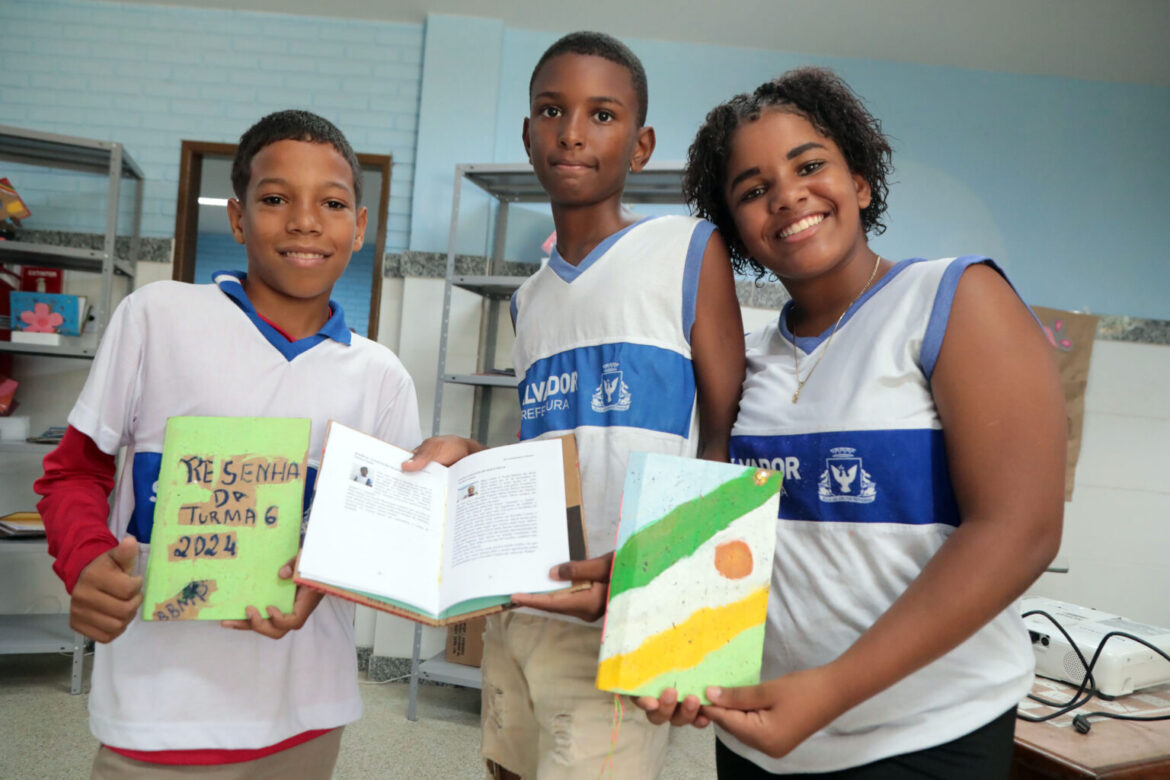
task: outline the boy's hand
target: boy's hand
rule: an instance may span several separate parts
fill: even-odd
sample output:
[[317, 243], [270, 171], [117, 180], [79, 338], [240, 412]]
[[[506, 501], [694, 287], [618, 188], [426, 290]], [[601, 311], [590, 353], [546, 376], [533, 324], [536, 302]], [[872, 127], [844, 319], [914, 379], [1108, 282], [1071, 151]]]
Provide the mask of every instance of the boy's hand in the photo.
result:
[[634, 704], [645, 712], [648, 720], [657, 726], [666, 723], [676, 726], [693, 725], [698, 728], [705, 728], [711, 721], [702, 711], [699, 698], [694, 695], [687, 696], [682, 702], [678, 702], [677, 690], [667, 687], [658, 698], [650, 697], [638, 697], [634, 699]]
[[736, 737], [743, 743], [776, 758], [786, 755], [809, 737], [833, 721], [844, 709], [837, 703], [837, 694], [826, 666], [791, 673], [758, 685], [735, 688], [708, 688], [707, 695], [713, 704], [701, 707], [702, 714]]
[[142, 576], [131, 576], [137, 556], [137, 540], [132, 536], [127, 536], [114, 548], [98, 556], [83, 569], [73, 589], [70, 605], [70, 628], [98, 642], [107, 643], [119, 636], [134, 617], [142, 603]]
[[583, 561], [573, 561], [560, 564], [550, 571], [550, 577], [555, 580], [569, 582], [587, 581], [592, 583], [587, 590], [570, 591], [536, 594], [514, 594], [511, 601], [517, 605], [571, 616], [589, 622], [595, 621], [605, 614], [610, 576], [613, 560], [613, 552]]
[[[263, 617], [258, 608], [251, 606], [246, 608], [247, 619], [220, 621], [223, 627], [239, 630], [251, 630], [273, 639], [280, 639], [290, 631], [300, 629], [325, 595], [323, 592], [304, 586], [297, 586], [292, 613], [282, 614], [276, 606], [267, 607], [268, 617]], [[292, 559], [279, 570], [280, 579], [291, 579], [295, 571], [298, 556]]]
[[429, 438], [423, 441], [414, 451], [414, 455], [402, 464], [402, 470], [406, 472], [419, 471], [431, 462], [436, 462], [444, 466], [449, 466], [470, 454], [486, 449], [483, 445], [473, 440], [453, 435], [443, 435]]

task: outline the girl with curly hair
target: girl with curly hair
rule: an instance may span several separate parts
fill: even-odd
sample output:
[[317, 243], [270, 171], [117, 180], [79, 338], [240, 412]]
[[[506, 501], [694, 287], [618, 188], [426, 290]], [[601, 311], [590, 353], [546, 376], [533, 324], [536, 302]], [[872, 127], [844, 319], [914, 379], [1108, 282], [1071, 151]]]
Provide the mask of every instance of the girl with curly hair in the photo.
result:
[[1036, 321], [994, 262], [981, 256], [891, 262], [870, 249], [867, 236], [881, 232], [892, 152], [878, 122], [841, 78], [821, 68], [794, 70], [711, 110], [690, 149], [684, 187], [692, 207], [721, 230], [738, 270], [775, 275], [792, 296], [775, 321], [747, 338], [747, 374], [729, 451], [734, 462], [785, 470], [762, 668], [767, 681], [757, 686], [708, 690], [711, 706], [672, 692], [638, 702], [653, 722], [719, 726], [717, 757], [720, 778], [754, 778], [814, 772], [817, 778], [1008, 777], [1016, 704], [1030, 689], [1034, 661], [1026, 630], [1013, 603], [1044, 570], [1059, 548], [1064, 498], [1065, 419], [1062, 393], [1051, 352]]

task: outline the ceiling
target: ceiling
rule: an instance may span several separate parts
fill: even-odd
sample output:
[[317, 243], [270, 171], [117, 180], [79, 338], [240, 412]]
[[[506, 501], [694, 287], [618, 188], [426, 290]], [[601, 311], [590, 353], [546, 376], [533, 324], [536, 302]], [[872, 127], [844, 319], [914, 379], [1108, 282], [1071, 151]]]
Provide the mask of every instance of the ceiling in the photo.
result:
[[1170, 0], [818, 0], [799, 2], [792, 0], [660, 0], [640, 3], [629, 0], [591, 0], [587, 3], [550, 0], [336, 0], [330, 3], [306, 0], [132, 0], [144, 4], [200, 7], [420, 23], [428, 13], [491, 17], [513, 27], [560, 32], [581, 29], [599, 29], [618, 36], [781, 50], [788, 52], [917, 63], [942, 66], [1170, 86], [1170, 60], [1165, 41], [1170, 28]]

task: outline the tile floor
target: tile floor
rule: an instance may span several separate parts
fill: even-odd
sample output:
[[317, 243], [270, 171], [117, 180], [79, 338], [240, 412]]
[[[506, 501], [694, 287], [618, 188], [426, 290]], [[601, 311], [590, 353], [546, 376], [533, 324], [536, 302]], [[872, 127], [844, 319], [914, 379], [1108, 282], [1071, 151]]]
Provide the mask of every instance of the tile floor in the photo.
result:
[[[334, 778], [338, 780], [390, 779], [435, 780], [482, 780], [479, 760], [479, 694], [476, 690], [425, 685], [420, 691], [419, 720], [411, 724], [405, 717], [408, 689], [404, 682], [362, 684], [365, 716], [346, 730]], [[0, 778], [7, 780], [66, 780], [87, 778], [96, 745], [87, 728], [86, 695], [73, 696], [68, 693], [70, 659], [63, 655], [0, 656]], [[710, 730], [675, 730], [663, 779], [715, 778], [713, 736]]]

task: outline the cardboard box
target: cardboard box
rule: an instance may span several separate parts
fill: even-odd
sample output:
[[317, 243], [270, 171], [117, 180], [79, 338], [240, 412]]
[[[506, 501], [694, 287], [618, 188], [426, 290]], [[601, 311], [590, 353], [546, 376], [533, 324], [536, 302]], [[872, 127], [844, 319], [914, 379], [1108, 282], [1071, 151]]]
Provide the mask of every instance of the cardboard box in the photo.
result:
[[462, 623], [453, 624], [448, 627], [446, 643], [445, 659], [450, 662], [476, 667], [480, 666], [483, 650], [483, 634], [486, 623], [486, 617], [477, 617]]

